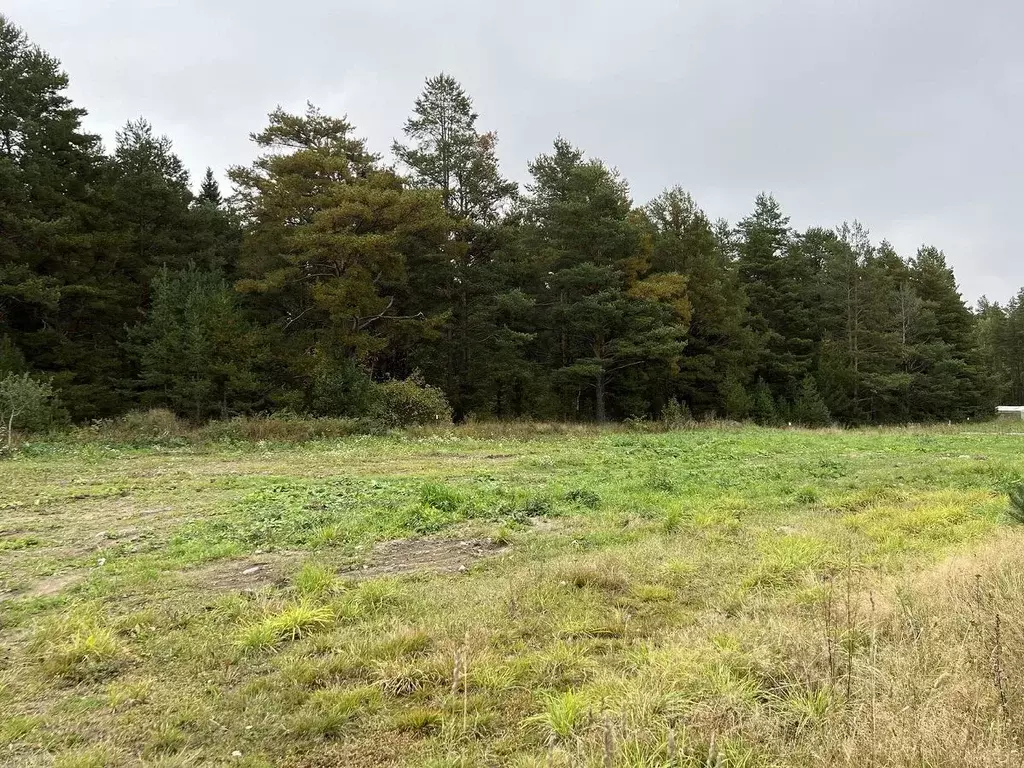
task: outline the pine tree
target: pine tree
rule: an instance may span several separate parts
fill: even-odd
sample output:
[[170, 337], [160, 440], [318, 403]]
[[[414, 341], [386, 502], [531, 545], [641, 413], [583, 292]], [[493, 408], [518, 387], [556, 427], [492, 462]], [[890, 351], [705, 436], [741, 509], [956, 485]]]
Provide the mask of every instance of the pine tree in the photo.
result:
[[244, 277], [238, 284], [278, 343], [277, 353], [288, 363], [281, 375], [292, 380], [286, 387], [302, 391], [306, 408], [317, 396], [312, 385], [323, 378], [322, 371], [349, 367], [353, 361], [378, 370], [386, 369], [392, 345], [400, 338], [419, 335], [431, 324], [422, 307], [411, 302], [410, 274], [422, 278], [443, 267], [443, 249], [452, 227], [435, 194], [408, 189], [394, 173], [379, 166], [378, 160], [353, 133], [347, 120], [325, 116], [311, 106], [304, 115], [292, 115], [279, 109], [271, 114], [269, 126], [253, 138], [266, 152], [249, 168], [233, 168], [229, 174], [236, 185], [243, 218], [249, 230], [240, 261]]
[[57, 61], [32, 44], [12, 22], [0, 14], [0, 233], [0, 334], [9, 336], [31, 368], [54, 377], [54, 384], [63, 388], [65, 399], [77, 418], [101, 415], [115, 411], [120, 404], [101, 365], [108, 350], [90, 340], [108, 334], [101, 319], [88, 312], [89, 297], [111, 271], [104, 258], [100, 208], [96, 191], [102, 187], [103, 164], [98, 137], [83, 132], [80, 125], [85, 110], [74, 107], [65, 94], [69, 80]]
[[[612, 395], [624, 400], [628, 391], [615, 385], [637, 366], [645, 366], [644, 372], [660, 369], [675, 372], [685, 343], [690, 307], [686, 294], [686, 277], [677, 273], [651, 273], [642, 220], [633, 214], [626, 184], [598, 160], [585, 160], [582, 152], [559, 138], [551, 154], [541, 156], [529, 166], [534, 179], [527, 206], [529, 226], [525, 234], [540, 282], [536, 288], [538, 306], [543, 307], [546, 318], [540, 322], [548, 364], [554, 366], [561, 391], [563, 414], [580, 414], [582, 393], [593, 392], [593, 415], [599, 420], [605, 420]], [[639, 383], [633, 381], [628, 389], [635, 390]]]
[[434, 372], [460, 418], [478, 402], [480, 355], [487, 355], [487, 340], [493, 337], [486, 316], [496, 288], [489, 263], [495, 256], [497, 224], [517, 194], [517, 185], [501, 177], [496, 154], [497, 135], [478, 132], [471, 99], [455, 79], [443, 73], [428, 79], [404, 130], [408, 143], [393, 142], [393, 153], [408, 170], [412, 184], [418, 188], [438, 190], [454, 227], [447, 248], [447, 268], [430, 275], [420, 286], [421, 292], [431, 294], [448, 316], [432, 341], [408, 351], [422, 369]]
[[497, 139], [494, 133], [480, 134], [476, 128], [477, 115], [473, 110], [472, 101], [460, 84], [450, 75], [443, 73], [427, 79], [422, 93], [415, 102], [413, 116], [405, 123], [404, 132], [410, 143], [394, 142], [392, 148], [395, 155], [411, 172], [414, 183], [421, 188], [440, 190], [445, 208], [454, 221], [492, 222], [496, 220], [502, 208], [516, 193], [517, 185], [501, 177], [495, 152]]

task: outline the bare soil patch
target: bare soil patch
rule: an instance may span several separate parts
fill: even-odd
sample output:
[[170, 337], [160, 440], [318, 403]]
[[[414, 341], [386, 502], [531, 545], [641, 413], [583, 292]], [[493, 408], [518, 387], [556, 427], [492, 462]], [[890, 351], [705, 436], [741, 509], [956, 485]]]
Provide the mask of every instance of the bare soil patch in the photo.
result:
[[233, 591], [250, 592], [265, 587], [286, 582], [286, 574], [297, 561], [301, 553], [270, 553], [254, 555], [245, 558], [222, 561], [188, 572], [188, 580], [198, 585], [200, 589], [225, 592]]
[[462, 540], [424, 538], [396, 540], [379, 544], [374, 547], [369, 562], [343, 572], [349, 578], [364, 579], [421, 572], [428, 573], [455, 573], [467, 570], [472, 564], [482, 559], [500, 556], [511, 552], [511, 547], [496, 542], [490, 539], [470, 539]]

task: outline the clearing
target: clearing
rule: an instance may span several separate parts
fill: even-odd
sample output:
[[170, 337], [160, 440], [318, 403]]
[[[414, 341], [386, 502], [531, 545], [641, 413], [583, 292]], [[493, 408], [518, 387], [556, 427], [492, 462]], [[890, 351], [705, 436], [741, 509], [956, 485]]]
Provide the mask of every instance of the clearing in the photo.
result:
[[287, 445], [258, 443], [118, 445], [89, 442], [33, 445], [0, 464], [0, 763], [6, 766], [572, 766], [1016, 766], [1024, 760], [1024, 537], [1006, 516], [1006, 490], [1024, 476], [1023, 438], [988, 428], [836, 431], [701, 428], [657, 434], [608, 429], [467, 428]]

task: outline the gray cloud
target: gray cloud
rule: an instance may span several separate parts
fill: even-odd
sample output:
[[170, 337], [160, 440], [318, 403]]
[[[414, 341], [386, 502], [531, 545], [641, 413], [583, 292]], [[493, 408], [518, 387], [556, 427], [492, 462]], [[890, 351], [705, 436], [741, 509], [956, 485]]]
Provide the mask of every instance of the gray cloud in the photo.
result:
[[1017, 42], [1024, 6], [999, 0], [965, 3], [941, 0], [795, 0], [587, 1], [490, 3], [468, 0], [379, 0], [373, 3], [321, 0], [96, 0], [6, 0], [5, 11], [31, 38], [63, 61], [71, 77], [73, 99], [91, 112], [86, 125], [109, 141], [125, 119], [142, 115], [170, 137], [193, 172], [249, 161], [254, 153], [246, 138], [276, 104], [299, 109], [307, 99], [351, 119], [379, 152], [397, 135], [425, 76], [444, 69], [460, 79], [475, 99], [483, 128], [498, 130], [506, 173], [525, 181], [527, 163], [560, 134], [623, 171], [638, 202], [677, 182], [691, 191], [710, 214], [736, 220], [747, 212], [757, 191], [772, 190], [797, 227], [857, 218], [908, 256], [924, 241], [944, 248], [967, 298], [1008, 298], [1024, 282], [1023, 235], [1013, 222], [1024, 201], [1017, 182], [1024, 168], [1018, 130], [1024, 110], [1017, 96], [1024, 81], [1024, 53]]

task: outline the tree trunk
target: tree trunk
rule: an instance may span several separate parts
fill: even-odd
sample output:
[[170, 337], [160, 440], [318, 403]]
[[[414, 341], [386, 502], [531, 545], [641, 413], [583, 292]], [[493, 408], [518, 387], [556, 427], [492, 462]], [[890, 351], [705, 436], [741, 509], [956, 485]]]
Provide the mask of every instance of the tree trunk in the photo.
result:
[[601, 368], [596, 375], [595, 388], [595, 408], [596, 418], [598, 422], [602, 422], [606, 421], [605, 399], [606, 379], [605, 371]]

